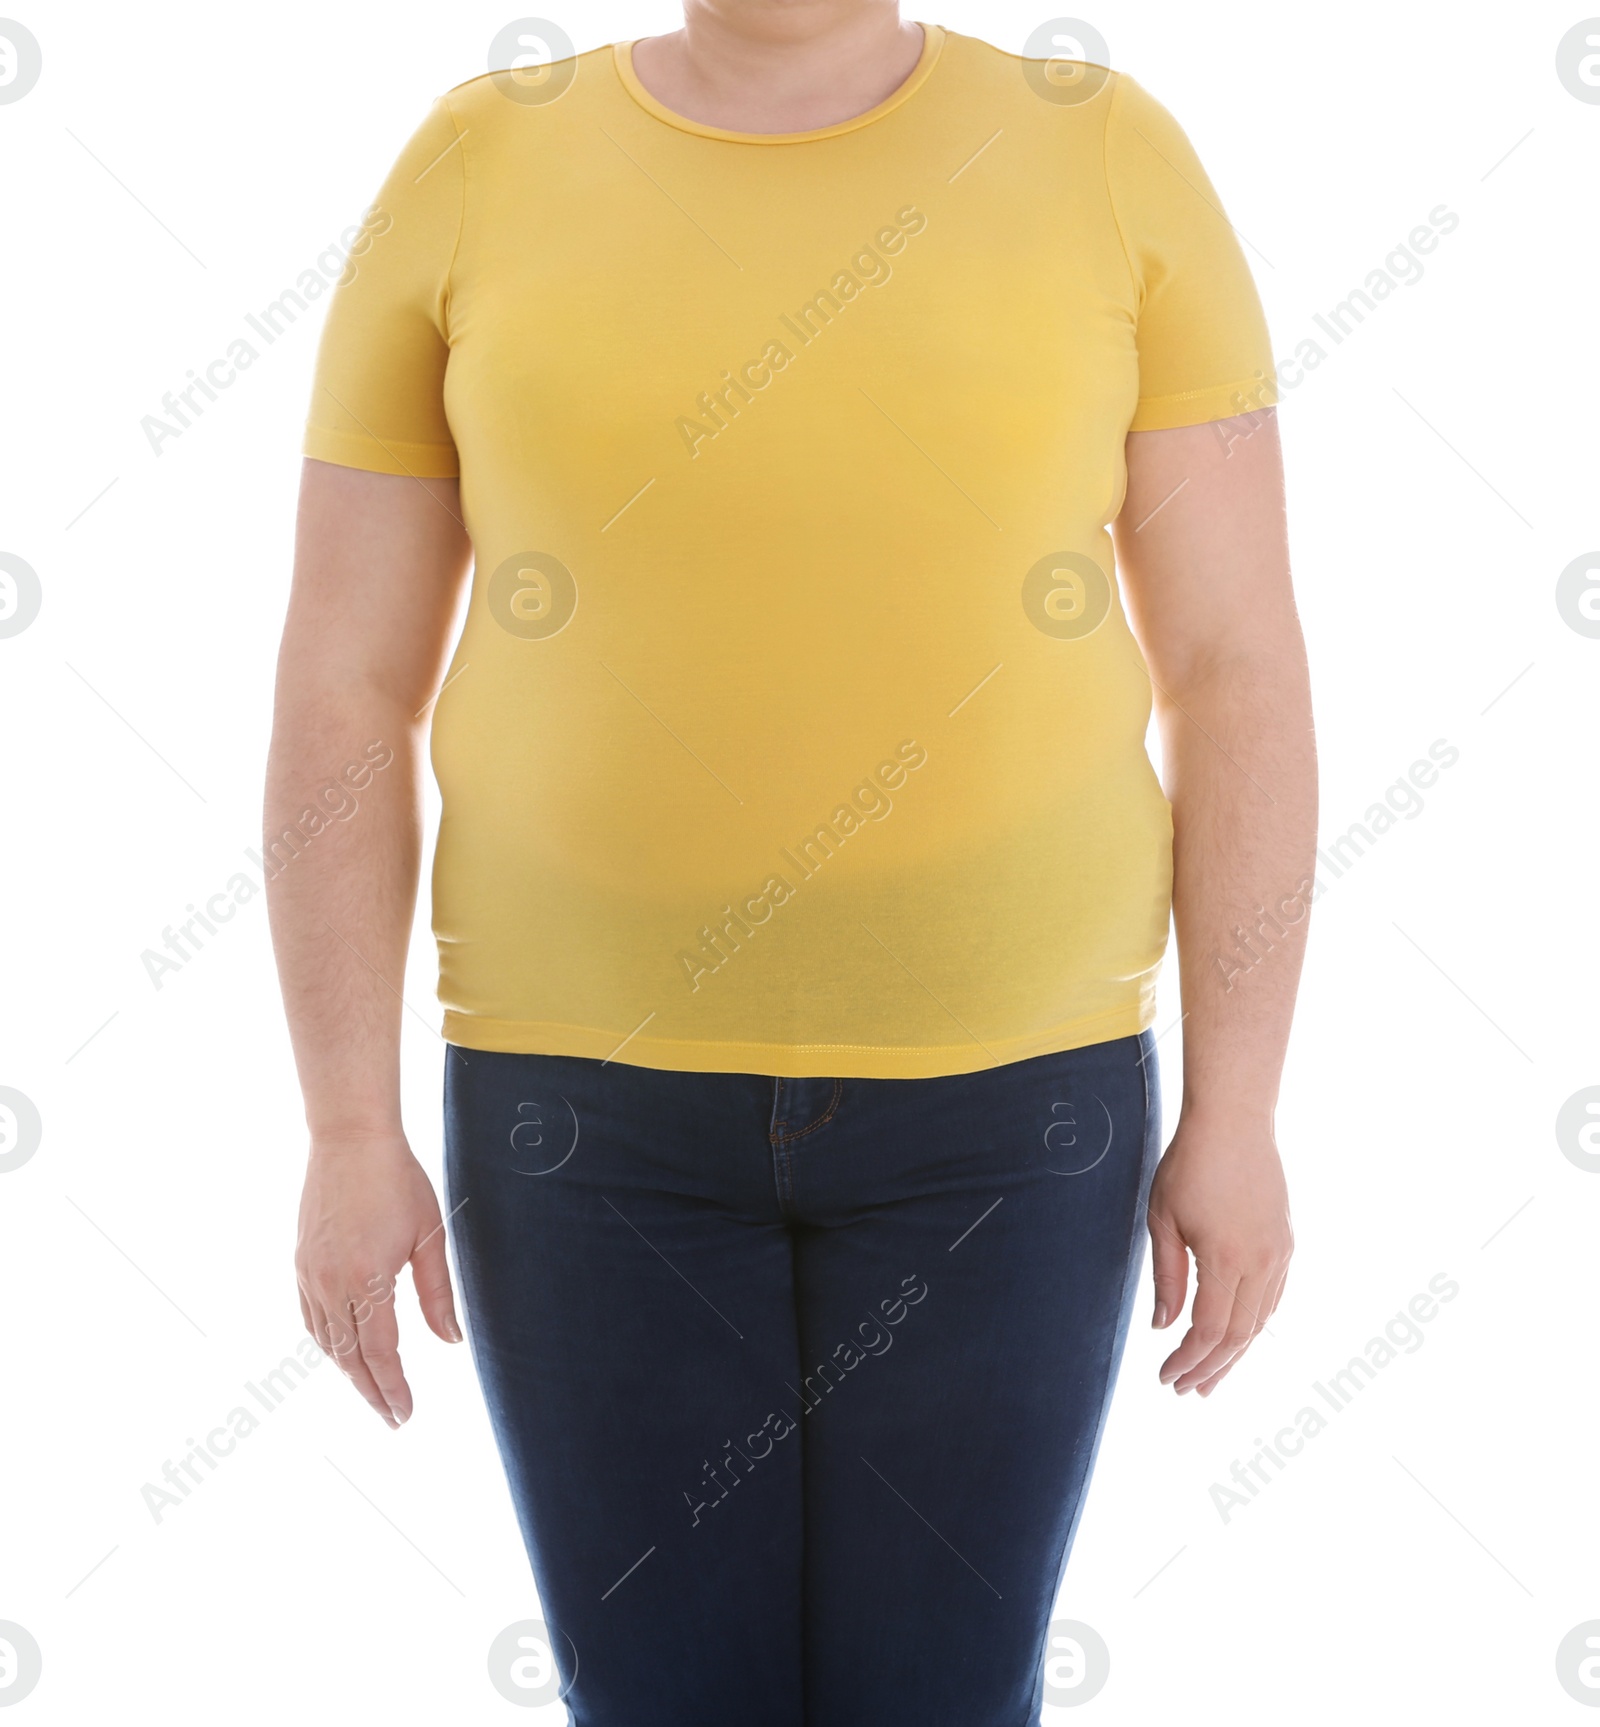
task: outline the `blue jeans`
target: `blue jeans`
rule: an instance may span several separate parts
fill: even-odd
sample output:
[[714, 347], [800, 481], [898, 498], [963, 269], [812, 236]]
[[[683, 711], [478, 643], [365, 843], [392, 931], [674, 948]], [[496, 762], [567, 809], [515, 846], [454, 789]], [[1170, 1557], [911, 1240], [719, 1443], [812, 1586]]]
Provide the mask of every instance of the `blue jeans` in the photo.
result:
[[577, 1058], [448, 1050], [445, 1091], [448, 1206], [469, 1334], [575, 1727], [1023, 1727], [1039, 1722], [1046, 1634], [1102, 1430], [1142, 1266], [1147, 1192], [1160, 1146], [1155, 1041], [1148, 1033], [961, 1075], [912, 1080], [800, 1078], [662, 1071]]

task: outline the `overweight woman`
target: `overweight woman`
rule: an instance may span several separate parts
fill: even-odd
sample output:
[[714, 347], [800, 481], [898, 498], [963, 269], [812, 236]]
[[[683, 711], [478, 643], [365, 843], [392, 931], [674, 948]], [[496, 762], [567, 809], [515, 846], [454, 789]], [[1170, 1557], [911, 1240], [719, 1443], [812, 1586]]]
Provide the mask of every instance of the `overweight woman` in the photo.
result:
[[[470, 1341], [577, 1727], [1019, 1727], [1039, 1721], [1048, 1626], [1099, 1445], [1150, 1234], [1155, 1327], [1179, 1327], [1160, 1375], [1178, 1394], [1214, 1392], [1280, 1300], [1291, 1240], [1273, 1118], [1311, 892], [1313, 749], [1304, 655], [1290, 588], [1269, 339], [1240, 243], [1180, 126], [1133, 78], [1081, 62], [1021, 58], [870, 0], [690, 0], [681, 31], [463, 83], [437, 100], [379, 192], [330, 308], [315, 383], [268, 787], [273, 927], [311, 1138], [296, 1266], [305, 1323], [391, 1427], [411, 1417], [394, 1294], [406, 1263], [431, 1330]], [[444, 1033], [445, 1206], [408, 1148], [399, 1110], [401, 995], [421, 846], [419, 781], [429, 736], [443, 806], [432, 881]], [[1170, 915], [1181, 959], [1183, 1112], [1162, 1157], [1154, 1025]], [[330, 821], [316, 794], [331, 778], [355, 788]], [[1165, 786], [1144, 751], [1154, 701]]]

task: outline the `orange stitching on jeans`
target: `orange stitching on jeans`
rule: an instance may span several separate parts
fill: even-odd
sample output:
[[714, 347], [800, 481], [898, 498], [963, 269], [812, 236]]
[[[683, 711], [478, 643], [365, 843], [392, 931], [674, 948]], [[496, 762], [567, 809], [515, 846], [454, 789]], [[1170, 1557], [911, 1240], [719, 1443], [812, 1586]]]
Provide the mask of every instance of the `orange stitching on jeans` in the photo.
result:
[[[785, 1144], [816, 1131], [830, 1122], [837, 1110], [842, 1099], [843, 1085], [842, 1078], [835, 1078], [834, 1083], [834, 1091], [826, 1112], [807, 1126], [792, 1133], [779, 1133], [771, 1138], [774, 1145]], [[784, 1128], [787, 1123], [778, 1123], [777, 1128]]]

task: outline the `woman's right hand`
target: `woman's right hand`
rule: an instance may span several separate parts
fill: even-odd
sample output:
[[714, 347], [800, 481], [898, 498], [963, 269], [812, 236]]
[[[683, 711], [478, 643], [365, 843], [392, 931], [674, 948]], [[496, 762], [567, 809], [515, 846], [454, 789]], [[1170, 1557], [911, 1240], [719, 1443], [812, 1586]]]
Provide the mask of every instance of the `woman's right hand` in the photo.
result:
[[409, 1262], [424, 1318], [437, 1336], [453, 1343], [463, 1339], [455, 1314], [441, 1212], [431, 1183], [399, 1131], [389, 1135], [313, 1142], [301, 1201], [296, 1259], [302, 1313], [308, 1330], [392, 1428], [397, 1428], [412, 1414], [412, 1397], [399, 1358], [395, 1296], [400, 1268]]

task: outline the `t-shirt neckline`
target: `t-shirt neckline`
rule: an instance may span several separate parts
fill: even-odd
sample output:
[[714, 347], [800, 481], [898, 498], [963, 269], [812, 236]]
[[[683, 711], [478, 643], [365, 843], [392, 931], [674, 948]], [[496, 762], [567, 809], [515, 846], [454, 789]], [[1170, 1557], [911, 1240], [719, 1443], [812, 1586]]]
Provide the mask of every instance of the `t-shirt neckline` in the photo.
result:
[[921, 55], [907, 78], [886, 99], [863, 113], [825, 127], [798, 132], [758, 133], [726, 129], [696, 121], [665, 106], [644, 87], [634, 70], [632, 60], [633, 39], [613, 44], [613, 62], [621, 84], [636, 103], [654, 118], [677, 129], [703, 137], [738, 143], [769, 145], [802, 143], [826, 139], [870, 125], [907, 101], [927, 81], [939, 57], [947, 32], [940, 26], [919, 21], [924, 34]]

